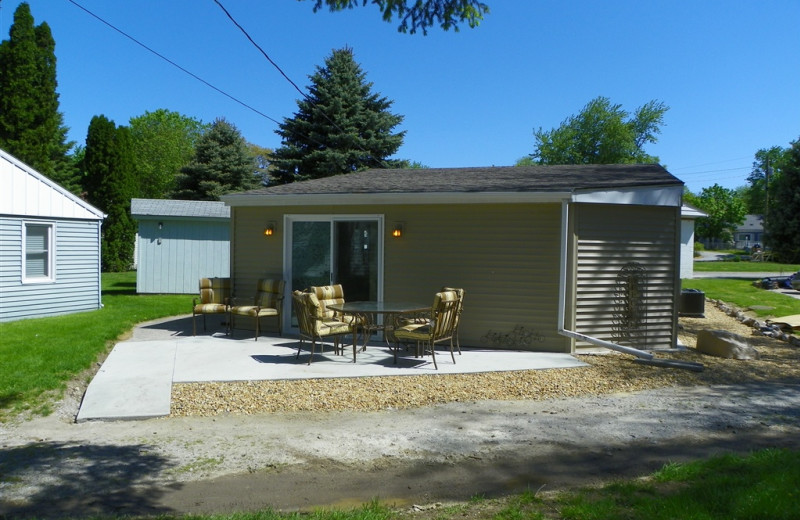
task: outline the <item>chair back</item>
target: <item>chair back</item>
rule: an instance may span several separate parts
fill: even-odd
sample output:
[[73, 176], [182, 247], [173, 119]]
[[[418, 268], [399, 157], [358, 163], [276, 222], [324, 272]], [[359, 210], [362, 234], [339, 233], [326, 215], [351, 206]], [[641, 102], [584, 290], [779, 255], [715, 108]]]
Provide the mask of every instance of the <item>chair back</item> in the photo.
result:
[[333, 284], [335, 285], [319, 286], [313, 286], [308, 289], [317, 299], [322, 311], [322, 317], [327, 318], [334, 318], [336, 313], [332, 310], [330, 310], [326, 307], [331, 304], [340, 304], [345, 303], [343, 288], [341, 284]]
[[436, 340], [445, 339], [452, 336], [454, 331], [458, 312], [458, 294], [454, 291], [444, 291], [435, 294], [432, 310], [431, 335], [432, 340]]
[[200, 304], [222, 304], [226, 303], [230, 296], [230, 278], [200, 278], [199, 282]]
[[465, 291], [463, 288], [459, 288], [443, 287], [441, 292], [450, 291], [455, 292], [458, 298], [458, 304], [455, 319], [455, 323], [454, 327], [457, 328], [460, 320], [460, 316], [463, 310], [463, 303]]
[[292, 298], [293, 308], [298, 321], [298, 326], [302, 336], [312, 337], [314, 333], [314, 326], [307, 300], [308, 293], [304, 293], [300, 291], [294, 291], [292, 294]]
[[263, 308], [271, 308], [280, 310], [280, 304], [283, 298], [285, 282], [281, 279], [260, 279], [257, 284], [257, 290], [253, 305]]

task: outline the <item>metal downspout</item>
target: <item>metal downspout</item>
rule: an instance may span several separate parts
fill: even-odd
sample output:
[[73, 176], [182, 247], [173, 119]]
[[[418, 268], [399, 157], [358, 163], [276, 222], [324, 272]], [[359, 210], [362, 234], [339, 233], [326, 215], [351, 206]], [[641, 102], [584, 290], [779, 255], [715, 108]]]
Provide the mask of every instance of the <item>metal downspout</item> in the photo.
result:
[[578, 332], [566, 329], [564, 327], [566, 312], [566, 291], [568, 260], [569, 225], [569, 211], [570, 201], [567, 199], [562, 200], [561, 223], [562, 234], [561, 240], [559, 284], [558, 321], [558, 333], [564, 336], [588, 342], [595, 345], [635, 356], [642, 359], [650, 360], [654, 357], [652, 353], [621, 345], [582, 334]]

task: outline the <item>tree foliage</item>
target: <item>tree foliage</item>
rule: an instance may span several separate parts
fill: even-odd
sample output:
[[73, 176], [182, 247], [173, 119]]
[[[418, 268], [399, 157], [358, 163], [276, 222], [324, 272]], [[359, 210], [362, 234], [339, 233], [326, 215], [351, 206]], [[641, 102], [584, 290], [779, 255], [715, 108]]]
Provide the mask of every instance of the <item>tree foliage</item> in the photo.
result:
[[391, 133], [404, 117], [388, 112], [393, 102], [371, 91], [372, 83], [366, 82], [366, 75], [355, 61], [352, 50], [345, 48], [333, 52], [310, 78], [309, 96], [298, 101], [298, 110], [291, 119], [287, 117], [276, 132], [282, 139], [282, 146], [274, 152], [272, 159], [278, 181], [284, 183], [305, 179], [325, 177], [370, 168], [387, 166], [385, 160], [401, 147], [405, 132]]
[[534, 132], [536, 143], [534, 152], [531, 156], [531, 160], [523, 159], [518, 162], [519, 165], [534, 163], [541, 164], [609, 164], [632, 163], [658, 163], [659, 159], [646, 153], [643, 147], [649, 143], [655, 143], [663, 122], [664, 115], [669, 108], [661, 102], [653, 100], [636, 109], [632, 116], [618, 104], [612, 104], [608, 98], [601, 96], [589, 102], [579, 113], [564, 120], [559, 127], [546, 131], [540, 128]]
[[145, 198], [168, 198], [176, 187], [176, 178], [181, 168], [190, 162], [194, 154], [195, 143], [209, 126], [197, 119], [164, 109], [159, 109], [130, 119], [129, 125], [134, 144], [137, 176], [139, 180], [138, 196]]
[[781, 174], [775, 178], [774, 202], [770, 202], [770, 209], [766, 223], [766, 228], [768, 243], [780, 261], [791, 263], [800, 263], [800, 139], [792, 143], [791, 147], [785, 153]]
[[125, 127], [117, 127], [114, 122], [102, 115], [91, 118], [88, 130], [83, 160], [84, 186], [89, 201], [108, 214], [102, 225], [102, 271], [116, 272], [129, 270], [133, 264], [133, 260], [136, 226], [130, 214], [131, 199], [136, 195], [137, 183], [132, 139], [129, 129]]
[[44, 22], [36, 27], [28, 3], [24, 2], [17, 7], [9, 33], [9, 39], [0, 42], [0, 147], [43, 174], [76, 193], [79, 189], [74, 168], [67, 154], [72, 145], [66, 141], [67, 129], [63, 124], [63, 116], [59, 111], [59, 98], [57, 91], [55, 43], [48, 25]]
[[365, 6], [369, 4], [376, 5], [381, 11], [384, 21], [389, 22], [396, 16], [400, 21], [398, 32], [415, 34], [418, 29], [426, 35], [428, 28], [438, 24], [445, 31], [450, 29], [459, 30], [459, 23], [467, 23], [470, 28], [477, 27], [483, 19], [484, 15], [489, 13], [489, 5], [477, 0], [428, 0], [424, 2], [416, 0], [315, 0], [314, 12], [325, 6], [332, 11], [351, 9], [359, 5]]
[[746, 213], [745, 204], [735, 191], [714, 184], [712, 187], [704, 188], [697, 198], [686, 200], [703, 211], [709, 216], [697, 219], [695, 226], [696, 233], [699, 238], [705, 238], [718, 242], [729, 242], [733, 240], [733, 232], [744, 220]]
[[[761, 149], [756, 152], [751, 173], [747, 178], [748, 184], [743, 191], [748, 213], [763, 215], [767, 213], [767, 198], [773, 199], [775, 195], [775, 180], [780, 176], [784, 163], [787, 159], [789, 150], [778, 146], [774, 146], [769, 148]], [[768, 178], [767, 174], [768, 167], [770, 174]]]
[[182, 168], [176, 180], [177, 186], [174, 197], [178, 199], [215, 201], [223, 194], [258, 187], [260, 179], [256, 174], [256, 165], [245, 140], [237, 128], [223, 119], [217, 119], [199, 139], [196, 145], [193, 160]]

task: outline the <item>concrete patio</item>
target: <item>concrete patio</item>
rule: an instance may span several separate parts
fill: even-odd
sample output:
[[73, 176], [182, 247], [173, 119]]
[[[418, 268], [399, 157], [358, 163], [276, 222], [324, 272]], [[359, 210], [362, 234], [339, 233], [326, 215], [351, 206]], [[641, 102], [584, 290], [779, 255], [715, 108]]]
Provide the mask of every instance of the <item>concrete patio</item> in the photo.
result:
[[580, 367], [586, 365], [568, 354], [471, 349], [463, 348], [454, 365], [447, 350], [440, 346], [437, 350], [438, 371], [434, 367], [430, 356], [416, 358], [410, 353], [403, 354], [395, 365], [393, 354], [384, 343], [375, 341], [357, 355], [357, 362], [353, 363], [352, 346], [347, 344], [344, 355], [334, 354], [330, 341], [326, 342], [324, 353], [317, 352], [309, 366], [310, 344], [306, 344], [297, 359], [299, 340], [295, 337], [262, 336], [255, 342], [251, 330], [238, 330], [231, 336], [226, 336], [220, 317], [208, 317], [208, 332], [203, 332], [202, 318], [198, 317], [198, 335], [193, 337], [191, 315], [145, 323], [135, 328], [131, 338], [117, 344], [102, 365], [88, 387], [77, 417], [77, 421], [139, 419], [169, 416], [172, 383], [211, 382], [319, 378], [426, 375]]

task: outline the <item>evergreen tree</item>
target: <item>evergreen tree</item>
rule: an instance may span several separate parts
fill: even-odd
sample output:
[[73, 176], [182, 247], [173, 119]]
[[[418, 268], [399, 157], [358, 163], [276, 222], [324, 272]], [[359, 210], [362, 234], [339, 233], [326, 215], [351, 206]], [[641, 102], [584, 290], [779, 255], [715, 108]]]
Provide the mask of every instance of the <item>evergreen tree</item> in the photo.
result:
[[174, 198], [188, 200], [219, 200], [220, 196], [227, 193], [255, 188], [260, 185], [256, 172], [255, 160], [249, 150], [245, 140], [237, 128], [223, 119], [217, 119], [208, 131], [200, 137], [196, 145], [194, 159], [182, 169], [176, 179], [177, 187]]
[[276, 169], [275, 177], [282, 183], [311, 178], [318, 178], [370, 168], [386, 167], [385, 160], [400, 148], [405, 132], [392, 133], [393, 128], [401, 123], [404, 117], [388, 112], [393, 102], [371, 91], [372, 84], [365, 81], [366, 76], [354, 59], [352, 49], [334, 50], [332, 54], [311, 78], [310, 95], [298, 102], [298, 110], [292, 119], [285, 119], [276, 132], [282, 139], [282, 146], [273, 153], [272, 162]]
[[75, 168], [66, 154], [73, 144], [66, 141], [67, 129], [63, 124], [63, 116], [58, 110], [59, 104], [57, 91], [55, 44], [49, 27], [45, 22], [36, 27], [28, 3], [21, 3], [16, 10], [8, 39], [0, 43], [0, 147], [77, 194], [79, 187]]
[[783, 167], [781, 173], [775, 180], [774, 200], [771, 200], [766, 222], [767, 242], [776, 254], [778, 260], [787, 263], [800, 263], [800, 138], [791, 145], [784, 157]]
[[116, 126], [114, 122], [101, 115], [93, 117], [90, 123], [87, 135], [83, 164], [85, 173], [84, 184], [88, 200], [107, 214], [102, 229], [102, 271], [118, 272], [130, 269], [133, 263], [133, 257], [136, 227], [130, 213], [131, 198], [135, 196], [137, 187], [134, 163], [133, 144], [129, 128]]

